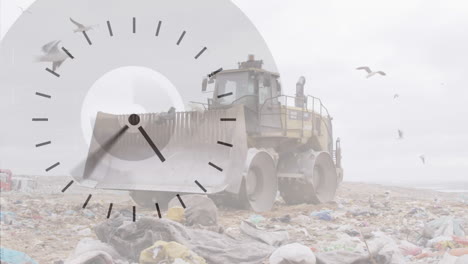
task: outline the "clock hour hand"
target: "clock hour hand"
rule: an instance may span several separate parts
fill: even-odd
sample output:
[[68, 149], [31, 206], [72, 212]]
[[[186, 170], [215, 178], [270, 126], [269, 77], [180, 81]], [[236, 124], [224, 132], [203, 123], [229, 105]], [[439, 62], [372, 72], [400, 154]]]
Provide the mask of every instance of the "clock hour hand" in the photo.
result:
[[81, 172], [83, 167], [84, 169], [83, 179], [86, 179], [92, 174], [98, 163], [106, 153], [110, 151], [110, 150], [117, 142], [120, 137], [128, 130], [129, 126], [124, 126], [116, 133], [102, 144], [101, 147], [92, 153], [82, 162], [76, 167], [72, 171], [71, 176], [80, 175], [80, 170]]

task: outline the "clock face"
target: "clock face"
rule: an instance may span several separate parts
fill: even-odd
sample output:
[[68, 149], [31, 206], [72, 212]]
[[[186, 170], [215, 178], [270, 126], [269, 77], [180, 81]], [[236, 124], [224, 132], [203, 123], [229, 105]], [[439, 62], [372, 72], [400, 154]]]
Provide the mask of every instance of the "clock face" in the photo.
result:
[[[215, 193], [231, 188], [238, 189], [240, 184], [236, 179], [242, 172], [247, 153], [245, 125], [237, 120], [244, 117], [242, 108], [235, 107], [213, 111], [199, 111], [214, 94], [201, 91], [203, 77], [211, 77], [224, 69], [236, 69], [238, 62], [244, 60], [248, 54], [255, 54], [269, 71], [277, 72], [274, 60], [265, 42], [248, 18], [228, 0], [189, 1], [185, 0], [166, 1], [148, 0], [133, 1], [123, 0], [53, 0], [38, 0], [12, 27], [2, 42], [0, 53], [0, 86], [9, 99], [1, 113], [7, 113], [2, 119], [11, 129], [1, 136], [6, 139], [2, 144], [2, 161], [20, 174], [71, 176], [70, 183], [60, 191], [64, 192], [75, 183], [94, 188], [182, 193]], [[6, 155], [12, 148], [24, 155]], [[91, 198], [90, 195], [83, 197], [84, 208]], [[233, 95], [226, 93], [218, 97], [228, 97]]]

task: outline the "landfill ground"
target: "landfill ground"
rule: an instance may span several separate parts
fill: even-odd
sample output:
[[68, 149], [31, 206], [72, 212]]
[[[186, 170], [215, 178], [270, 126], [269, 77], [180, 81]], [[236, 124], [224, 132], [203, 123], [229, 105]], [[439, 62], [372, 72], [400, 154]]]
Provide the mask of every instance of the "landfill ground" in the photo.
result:
[[[239, 226], [242, 220], [250, 220], [263, 230], [286, 230], [289, 234], [289, 242], [299, 242], [317, 252], [331, 251], [340, 249], [350, 250], [354, 247], [365, 247], [365, 235], [379, 230], [390, 237], [399, 245], [406, 241], [418, 246], [416, 252], [405, 252], [406, 263], [439, 263], [443, 253], [455, 247], [439, 248], [429, 247], [417, 239], [424, 233], [424, 225], [433, 220], [448, 216], [468, 222], [468, 200], [467, 193], [444, 193], [428, 190], [384, 186], [372, 184], [344, 182], [340, 187], [334, 203], [315, 205], [306, 204], [287, 206], [279, 198], [271, 212], [257, 214], [250, 211], [219, 207], [219, 223], [228, 235], [235, 237], [242, 236]], [[1, 235], [1, 247], [12, 249], [26, 253], [39, 263], [61, 263], [56, 261], [65, 260], [73, 251], [80, 240], [86, 237], [96, 238], [92, 227], [106, 220], [109, 203], [114, 203], [113, 211], [124, 209], [130, 210], [134, 204], [126, 192], [92, 190], [80, 187], [75, 183], [64, 194], [60, 191], [71, 179], [56, 177], [37, 177], [38, 185], [36, 189], [25, 192], [1, 192], [1, 210], [2, 214]], [[137, 217], [148, 216], [157, 217], [156, 211], [137, 207]], [[344, 238], [353, 239], [357, 244], [339, 244]], [[93, 195], [85, 210], [81, 207], [90, 193]], [[467, 245], [460, 244], [456, 247], [466, 248]], [[325, 217], [321, 217], [320, 212], [325, 212]]]

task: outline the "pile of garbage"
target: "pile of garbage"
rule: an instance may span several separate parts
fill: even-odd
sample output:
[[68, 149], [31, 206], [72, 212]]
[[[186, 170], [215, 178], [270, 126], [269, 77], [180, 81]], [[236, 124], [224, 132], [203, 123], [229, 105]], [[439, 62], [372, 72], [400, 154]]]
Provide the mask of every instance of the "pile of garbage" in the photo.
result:
[[[96, 226], [95, 231], [99, 240], [82, 240], [74, 253], [64, 264], [82, 264], [99, 263], [96, 259], [103, 259], [102, 263], [129, 263], [158, 264], [162, 263], [193, 264], [220, 263], [235, 263], [254, 264], [259, 263], [282, 264], [348, 264], [353, 263], [368, 264], [396, 264], [414, 262], [449, 264], [468, 263], [468, 241], [463, 226], [463, 220], [448, 216], [444, 216], [425, 223], [422, 234], [418, 235], [413, 242], [391, 238], [393, 234], [380, 231], [368, 231], [363, 226], [341, 225], [336, 230], [337, 240], [312, 247], [299, 243], [289, 236], [292, 222], [307, 222], [307, 218], [329, 223], [349, 214], [361, 216], [373, 214], [369, 212], [350, 210], [339, 213], [332, 210], [313, 211], [305, 217], [287, 215], [269, 220], [261, 215], [256, 214], [241, 222], [237, 229], [241, 232], [237, 236], [229, 229], [225, 231], [218, 223], [218, 208], [207, 196], [189, 195], [184, 197], [186, 208], [179, 207], [175, 200], [171, 202], [166, 219], [144, 217], [133, 223], [130, 212], [124, 212], [111, 219]], [[424, 209], [416, 208], [408, 212], [408, 217], [421, 217], [425, 215]], [[271, 223], [290, 224], [283, 227]], [[377, 206], [372, 200], [370, 208]]]
[[[139, 210], [135, 220], [132, 210], [127, 210], [134, 204], [129, 200], [121, 201], [110, 218], [106, 219], [106, 202], [96, 199], [84, 209], [80, 205], [83, 195], [59, 196], [55, 194], [33, 195], [15, 194], [1, 195], [2, 208], [0, 212], [2, 243], [0, 254], [1, 263], [103, 264], [173, 264], [209, 264], [213, 263], [272, 264], [390, 264], [411, 263], [438, 264], [457, 264], [468, 263], [468, 240], [465, 227], [468, 215], [468, 207], [465, 200], [428, 197], [415, 199], [414, 193], [394, 192], [377, 187], [368, 188], [366, 193], [349, 184], [345, 184], [335, 202], [321, 205], [302, 205], [288, 206], [279, 198], [273, 211], [260, 214], [245, 210], [235, 210], [231, 208], [219, 208], [208, 196], [194, 195], [183, 195], [184, 208], [176, 197], [171, 201], [162, 218], [153, 210]], [[109, 195], [112, 201], [126, 196]]]

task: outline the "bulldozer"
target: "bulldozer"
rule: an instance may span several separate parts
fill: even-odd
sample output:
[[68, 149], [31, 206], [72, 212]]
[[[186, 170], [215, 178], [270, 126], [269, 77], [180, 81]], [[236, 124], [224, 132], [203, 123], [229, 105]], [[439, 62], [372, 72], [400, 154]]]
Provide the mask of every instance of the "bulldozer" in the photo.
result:
[[[153, 113], [125, 115], [116, 115], [98, 112], [84, 172], [74, 178], [83, 185], [103, 189], [127, 190], [138, 205], [154, 208], [155, 202], [164, 207], [167, 202], [178, 194], [205, 194], [217, 198], [222, 197], [238, 202], [258, 212], [270, 210], [279, 194], [287, 204], [312, 203], [323, 203], [333, 200], [337, 189], [343, 178], [340, 139], [334, 141], [331, 116], [319, 98], [304, 94], [305, 78], [301, 76], [296, 85], [296, 96], [283, 95], [278, 73], [263, 70], [263, 61], [255, 59], [254, 55], [249, 55], [248, 60], [238, 64], [238, 69], [219, 70], [210, 74], [202, 80], [202, 91], [213, 95], [201, 104], [198, 110], [178, 112], [172, 108], [168, 113]], [[159, 153], [155, 153], [155, 146]]]

